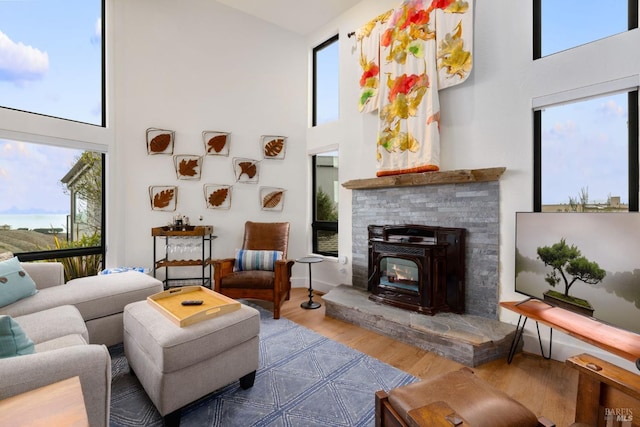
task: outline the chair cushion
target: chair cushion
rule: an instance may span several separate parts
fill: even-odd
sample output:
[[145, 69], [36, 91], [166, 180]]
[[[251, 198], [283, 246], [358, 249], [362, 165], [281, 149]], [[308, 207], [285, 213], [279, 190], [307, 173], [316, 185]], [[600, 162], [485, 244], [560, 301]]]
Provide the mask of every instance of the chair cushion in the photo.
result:
[[528, 409], [518, 402], [499, 390], [474, 375], [470, 370], [462, 369], [411, 384], [393, 389], [389, 393], [389, 401], [391, 405], [406, 422], [408, 422], [408, 412], [413, 409], [428, 405], [436, 401], [444, 401], [462, 418], [475, 427], [509, 427], [513, 426], [526, 427], [537, 427], [538, 423], [537, 417]]
[[22, 267], [17, 257], [14, 257], [4, 261], [0, 261], [0, 307], [6, 306], [24, 298], [34, 295], [37, 292], [35, 283]]
[[33, 342], [24, 332], [18, 323], [12, 318], [6, 315], [0, 315], [0, 359], [18, 356], [20, 355], [31, 354], [35, 352], [35, 347]]
[[254, 270], [273, 271], [274, 269], [275, 261], [283, 259], [283, 251], [265, 250], [252, 250], [236, 249], [235, 262], [234, 267], [235, 271], [250, 271]]
[[242, 271], [230, 273], [221, 279], [221, 288], [242, 288], [265, 289], [273, 289], [274, 285], [273, 285], [275, 273], [272, 271], [267, 271], [253, 270], [251, 271]]

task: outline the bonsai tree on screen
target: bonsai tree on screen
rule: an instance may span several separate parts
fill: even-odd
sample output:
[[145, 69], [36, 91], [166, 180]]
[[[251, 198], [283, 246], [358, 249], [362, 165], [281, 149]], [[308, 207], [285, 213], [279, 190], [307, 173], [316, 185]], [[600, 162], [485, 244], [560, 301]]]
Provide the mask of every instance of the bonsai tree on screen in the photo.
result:
[[564, 294], [565, 298], [570, 298], [569, 293], [570, 288], [578, 281], [588, 284], [595, 285], [602, 281], [606, 275], [605, 270], [601, 269], [597, 263], [593, 261], [589, 261], [586, 257], [582, 256], [581, 251], [574, 245], [569, 246], [563, 237], [560, 242], [556, 243], [551, 246], [538, 247], [537, 252], [538, 256], [546, 266], [550, 266], [553, 270], [545, 276], [545, 280], [550, 286], [555, 287], [560, 283], [564, 284]]

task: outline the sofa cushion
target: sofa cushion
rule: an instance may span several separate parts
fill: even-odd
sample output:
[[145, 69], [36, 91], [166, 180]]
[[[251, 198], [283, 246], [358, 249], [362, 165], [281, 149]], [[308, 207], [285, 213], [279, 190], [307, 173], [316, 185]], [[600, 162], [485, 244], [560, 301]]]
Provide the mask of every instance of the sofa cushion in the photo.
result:
[[84, 339], [85, 343], [89, 342], [88, 332], [84, 321], [80, 313], [77, 308], [71, 305], [64, 305], [14, 318], [36, 345], [49, 341], [61, 337], [69, 335], [79, 335]]
[[4, 261], [0, 261], [0, 307], [8, 305], [27, 297], [33, 295], [37, 292], [35, 283], [22, 267], [17, 257], [14, 257]]
[[74, 305], [80, 312], [85, 322], [123, 312], [124, 306], [129, 303], [145, 299], [152, 294], [163, 290], [162, 282], [148, 275], [134, 271], [116, 274], [86, 277], [72, 280], [63, 285], [53, 287], [40, 290], [37, 294], [0, 309], [1, 313], [18, 316], [64, 305]]
[[9, 316], [4, 315], [0, 315], [0, 359], [18, 356], [20, 355], [31, 354], [35, 352], [35, 347], [33, 342], [25, 333], [17, 322]]

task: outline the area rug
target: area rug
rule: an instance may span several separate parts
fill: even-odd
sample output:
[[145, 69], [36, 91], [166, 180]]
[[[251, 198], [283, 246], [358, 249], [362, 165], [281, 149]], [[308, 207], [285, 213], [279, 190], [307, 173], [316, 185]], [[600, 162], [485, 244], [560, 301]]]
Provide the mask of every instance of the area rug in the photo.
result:
[[[253, 388], [242, 390], [237, 381], [183, 408], [180, 426], [187, 427], [222, 426], [305, 426], [374, 426], [374, 393], [378, 390], [386, 390], [417, 381], [415, 377], [362, 353], [329, 339], [284, 318], [274, 320], [272, 313], [258, 306], [250, 304], [260, 311], [261, 319], [260, 344], [260, 362]], [[122, 344], [109, 348], [112, 359], [112, 375], [111, 426], [163, 426], [162, 419], [137, 380], [130, 372]]]

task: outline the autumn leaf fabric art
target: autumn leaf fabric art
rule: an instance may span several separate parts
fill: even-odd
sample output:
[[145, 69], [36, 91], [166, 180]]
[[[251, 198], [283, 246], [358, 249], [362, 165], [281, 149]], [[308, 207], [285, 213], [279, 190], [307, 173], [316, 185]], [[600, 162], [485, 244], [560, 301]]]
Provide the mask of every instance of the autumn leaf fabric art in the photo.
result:
[[374, 111], [377, 106], [379, 121], [377, 148], [377, 176], [439, 170], [440, 156], [440, 109], [438, 91], [462, 82], [467, 78], [472, 68], [472, 14], [473, 0], [408, 0], [391, 12], [382, 15], [359, 30], [357, 34], [363, 38], [362, 44], [379, 45], [379, 63], [371, 62], [361, 48], [359, 62], [363, 71], [359, 82], [361, 89], [358, 105], [359, 111]]

